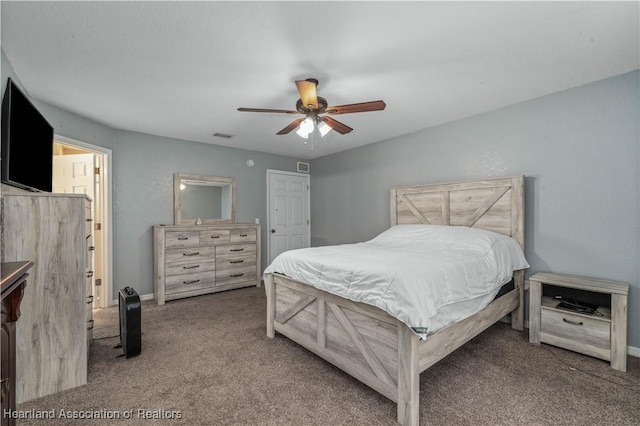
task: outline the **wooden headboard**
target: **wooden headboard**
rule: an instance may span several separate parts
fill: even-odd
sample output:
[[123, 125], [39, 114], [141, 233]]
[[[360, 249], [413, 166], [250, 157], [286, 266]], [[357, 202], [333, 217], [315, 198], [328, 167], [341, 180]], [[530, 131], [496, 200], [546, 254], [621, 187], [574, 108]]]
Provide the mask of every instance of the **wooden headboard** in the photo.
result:
[[435, 184], [401, 187], [392, 189], [390, 199], [391, 225], [402, 224], [431, 224], [474, 227], [489, 230], [510, 236], [524, 248], [524, 176], [516, 176], [475, 181]]

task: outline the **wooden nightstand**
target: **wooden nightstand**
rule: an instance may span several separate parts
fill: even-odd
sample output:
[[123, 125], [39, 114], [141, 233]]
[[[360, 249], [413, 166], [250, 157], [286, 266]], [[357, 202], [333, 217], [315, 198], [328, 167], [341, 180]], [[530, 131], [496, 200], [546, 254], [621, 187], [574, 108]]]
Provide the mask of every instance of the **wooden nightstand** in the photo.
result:
[[[572, 275], [540, 272], [530, 277], [530, 317], [529, 322], [530, 342], [535, 344], [546, 343], [609, 361], [613, 369], [626, 371], [627, 355], [627, 300], [629, 284], [624, 282], [605, 280]], [[588, 315], [557, 308], [559, 301], [549, 297], [543, 297], [543, 284], [611, 295], [611, 308], [599, 307], [598, 312], [603, 315]]]

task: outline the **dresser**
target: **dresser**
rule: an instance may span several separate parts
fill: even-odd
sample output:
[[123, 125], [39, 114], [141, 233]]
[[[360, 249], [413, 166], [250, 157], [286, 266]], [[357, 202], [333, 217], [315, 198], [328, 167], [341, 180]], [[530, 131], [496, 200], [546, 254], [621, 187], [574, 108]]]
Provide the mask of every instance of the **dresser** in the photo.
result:
[[154, 226], [154, 296], [159, 306], [170, 300], [250, 286], [261, 286], [261, 259], [260, 226], [252, 224], [225, 224], [223, 225], [190, 225]]
[[29, 287], [22, 300], [20, 321], [16, 322], [16, 399], [18, 403], [41, 397], [79, 386], [87, 383], [88, 352], [92, 336], [92, 261], [92, 233], [91, 200], [85, 195], [38, 193], [34, 194], [4, 194], [2, 201], [3, 214], [1, 223], [3, 244], [2, 262], [13, 262], [31, 258], [34, 264], [29, 273]]

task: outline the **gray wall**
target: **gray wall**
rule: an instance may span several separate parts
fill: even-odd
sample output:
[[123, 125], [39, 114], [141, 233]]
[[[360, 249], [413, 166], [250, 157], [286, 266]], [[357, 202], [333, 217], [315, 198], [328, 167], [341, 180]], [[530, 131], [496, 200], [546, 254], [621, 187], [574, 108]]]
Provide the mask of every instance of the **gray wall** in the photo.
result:
[[[179, 173], [228, 177], [235, 177], [237, 186], [237, 223], [254, 223], [255, 218], [260, 219], [262, 235], [262, 266], [266, 268], [266, 169], [295, 171], [297, 159], [293, 158], [225, 147], [125, 131], [115, 131], [114, 166], [114, 266], [114, 292], [125, 286], [133, 286], [140, 294], [151, 293], [153, 288], [152, 265], [152, 226], [156, 224], [173, 224], [173, 174]], [[255, 161], [254, 167], [248, 168], [245, 161], [250, 158]]]
[[[148, 294], [153, 292], [152, 226], [156, 224], [173, 224], [173, 174], [178, 173], [232, 177], [236, 178], [237, 188], [237, 221], [253, 223], [258, 217], [262, 226], [262, 266], [266, 268], [266, 169], [295, 171], [297, 159], [288, 157], [156, 136], [114, 129], [60, 108], [32, 99], [34, 104], [54, 128], [57, 135], [66, 137], [112, 150], [113, 184], [113, 300], [117, 299], [117, 293], [120, 288], [131, 286], [140, 294]], [[16, 73], [2, 50], [1, 52], [2, 93], [10, 76], [24, 90]], [[253, 168], [247, 167], [245, 161], [250, 158], [256, 162]], [[13, 190], [13, 188], [2, 185], [2, 190]]]
[[552, 271], [621, 280], [631, 283], [629, 310], [629, 344], [640, 348], [640, 220], [639, 75], [637, 71], [385, 141], [314, 160], [311, 165], [312, 179], [311, 204], [313, 245], [349, 243], [370, 239], [389, 226], [388, 190], [395, 186], [475, 179], [485, 177], [525, 174], [526, 178], [526, 256], [531, 266], [526, 276], [539, 271]]

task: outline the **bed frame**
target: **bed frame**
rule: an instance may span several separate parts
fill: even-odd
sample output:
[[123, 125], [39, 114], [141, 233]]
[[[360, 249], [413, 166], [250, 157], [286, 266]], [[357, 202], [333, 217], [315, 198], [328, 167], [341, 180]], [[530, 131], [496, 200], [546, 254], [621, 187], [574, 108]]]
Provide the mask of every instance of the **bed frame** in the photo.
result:
[[[479, 313], [447, 327], [421, 341], [409, 327], [377, 307], [348, 300], [278, 274], [265, 274], [264, 279], [267, 298], [267, 337], [274, 338], [277, 331], [328, 361], [398, 404], [397, 422], [404, 425], [417, 425], [419, 420], [419, 374], [508, 314], [514, 329], [523, 330], [524, 270], [514, 271], [514, 289], [495, 300]], [[524, 176], [497, 179], [395, 188], [391, 190], [391, 225], [424, 223], [482, 228], [511, 236], [524, 248]]]

